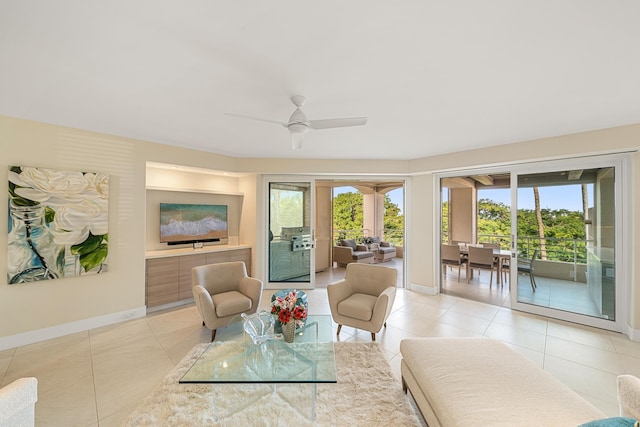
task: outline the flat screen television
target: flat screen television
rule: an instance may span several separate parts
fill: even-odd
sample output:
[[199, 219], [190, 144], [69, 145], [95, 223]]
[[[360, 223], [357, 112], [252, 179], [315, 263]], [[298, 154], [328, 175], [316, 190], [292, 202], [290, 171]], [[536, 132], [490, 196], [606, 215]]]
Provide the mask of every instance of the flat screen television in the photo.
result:
[[160, 242], [171, 245], [202, 242], [213, 242], [228, 238], [227, 205], [184, 204], [174, 203], [160, 203]]

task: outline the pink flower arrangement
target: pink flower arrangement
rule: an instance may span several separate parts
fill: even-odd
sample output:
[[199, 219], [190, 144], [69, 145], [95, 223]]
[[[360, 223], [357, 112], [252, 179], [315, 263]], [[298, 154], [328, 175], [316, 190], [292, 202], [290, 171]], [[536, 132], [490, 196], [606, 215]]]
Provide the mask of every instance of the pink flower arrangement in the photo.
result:
[[304, 326], [304, 321], [307, 317], [307, 311], [304, 305], [298, 302], [298, 290], [293, 290], [283, 297], [277, 297], [272, 303], [271, 313], [276, 316], [279, 321], [283, 324], [287, 323], [293, 320], [296, 322], [296, 326], [299, 327]]

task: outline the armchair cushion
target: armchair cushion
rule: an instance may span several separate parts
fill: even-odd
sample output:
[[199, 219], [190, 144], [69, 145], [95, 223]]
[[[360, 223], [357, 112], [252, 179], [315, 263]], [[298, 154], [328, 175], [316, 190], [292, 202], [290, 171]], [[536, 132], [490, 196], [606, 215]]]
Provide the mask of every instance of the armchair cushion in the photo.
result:
[[352, 256], [354, 260], [360, 260], [368, 258], [370, 258], [374, 255], [373, 254], [372, 252], [364, 251], [361, 250], [353, 253]]
[[340, 246], [344, 246], [351, 247], [354, 251], [357, 250], [357, 243], [352, 239], [342, 239], [340, 242]]
[[213, 295], [212, 296], [213, 303], [218, 317], [223, 317], [242, 313], [252, 308], [252, 300], [238, 291], [229, 291]]
[[371, 320], [373, 312], [377, 299], [377, 297], [360, 293], [355, 293], [338, 303], [338, 313], [342, 315], [365, 321]]

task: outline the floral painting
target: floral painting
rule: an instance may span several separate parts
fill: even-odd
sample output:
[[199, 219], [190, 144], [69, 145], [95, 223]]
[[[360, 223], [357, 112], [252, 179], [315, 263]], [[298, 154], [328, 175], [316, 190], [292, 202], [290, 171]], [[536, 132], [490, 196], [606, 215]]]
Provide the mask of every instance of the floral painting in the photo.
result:
[[13, 284], [106, 272], [108, 263], [108, 209], [109, 175], [98, 173], [66, 171], [41, 168], [10, 166], [8, 181], [9, 211], [8, 244], [8, 283]]

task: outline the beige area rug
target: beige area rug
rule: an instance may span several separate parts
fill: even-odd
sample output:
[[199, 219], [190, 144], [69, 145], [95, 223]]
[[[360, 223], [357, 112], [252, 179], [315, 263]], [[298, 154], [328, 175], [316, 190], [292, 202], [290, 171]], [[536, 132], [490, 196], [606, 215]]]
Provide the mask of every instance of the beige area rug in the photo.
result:
[[395, 378], [378, 343], [345, 343], [335, 342], [335, 348], [338, 383], [334, 384], [317, 384], [316, 419], [311, 422], [311, 386], [307, 384], [280, 384], [275, 387], [267, 384], [179, 384], [178, 381], [209, 344], [202, 344], [193, 348], [152, 393], [144, 399], [123, 425], [132, 427], [149, 426], [306, 426], [422, 426], [407, 396], [402, 391], [400, 381]]

